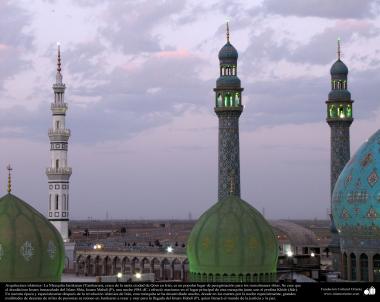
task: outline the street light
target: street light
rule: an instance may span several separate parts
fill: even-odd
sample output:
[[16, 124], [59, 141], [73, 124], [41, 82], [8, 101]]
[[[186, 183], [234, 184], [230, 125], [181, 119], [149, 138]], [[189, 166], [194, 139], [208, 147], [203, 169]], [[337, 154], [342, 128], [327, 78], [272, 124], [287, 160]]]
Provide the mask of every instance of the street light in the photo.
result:
[[290, 250], [289, 249], [286, 253], [286, 254], [288, 257], [292, 257], [293, 256], [293, 252]]
[[168, 246], [166, 250], [167, 250], [168, 253], [172, 253], [174, 250], [172, 246]]
[[313, 251], [311, 254], [311, 257], [315, 257], [315, 253]]
[[139, 273], [139, 272], [135, 274], [136, 279], [141, 279], [142, 276], [141, 273]]

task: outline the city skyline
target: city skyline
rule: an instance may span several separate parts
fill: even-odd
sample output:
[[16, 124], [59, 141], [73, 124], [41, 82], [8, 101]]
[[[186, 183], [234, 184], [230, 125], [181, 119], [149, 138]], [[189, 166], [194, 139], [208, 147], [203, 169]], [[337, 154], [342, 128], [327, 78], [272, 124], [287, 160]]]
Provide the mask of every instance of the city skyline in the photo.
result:
[[[121, 3], [88, 0], [68, 2], [35, 0], [31, 2], [21, 1], [0, 3], [0, 16], [4, 13], [0, 34], [0, 133], [2, 148], [0, 163], [1, 193], [6, 191], [6, 164], [11, 163], [14, 168], [13, 186], [15, 194], [31, 202], [33, 207], [46, 215], [48, 198], [45, 169], [49, 164], [49, 141], [46, 130], [51, 127], [49, 107], [54, 97], [51, 87], [55, 79], [56, 42], [61, 41], [63, 82], [67, 85], [66, 100], [69, 106], [67, 125], [72, 131], [69, 150], [69, 161], [74, 171], [71, 180], [71, 219], [92, 217], [104, 218], [107, 211], [111, 218], [187, 218], [190, 211], [195, 219], [217, 199], [217, 119], [213, 114], [214, 102], [213, 90], [218, 73], [217, 52], [225, 42], [225, 19], [231, 19], [231, 41], [239, 51], [239, 75], [245, 90], [243, 97], [244, 113], [241, 118], [241, 195], [259, 210], [265, 208], [266, 218], [327, 218], [326, 210], [329, 206], [329, 129], [325, 122], [325, 101], [330, 90], [330, 66], [336, 59], [336, 38], [341, 37], [343, 60], [350, 70], [348, 81], [353, 100], [355, 120], [351, 128], [351, 154], [377, 129], [380, 121], [376, 93], [380, 63], [379, 59], [380, 21], [375, 12], [379, 10], [374, 1], [347, 1], [341, 2], [313, 1], [307, 5], [295, 0], [284, 1], [287, 5], [274, 5], [274, 1], [236, 2], [207, 3], [164, 1], [153, 4], [146, 1]], [[301, 25], [308, 28], [306, 34]]]

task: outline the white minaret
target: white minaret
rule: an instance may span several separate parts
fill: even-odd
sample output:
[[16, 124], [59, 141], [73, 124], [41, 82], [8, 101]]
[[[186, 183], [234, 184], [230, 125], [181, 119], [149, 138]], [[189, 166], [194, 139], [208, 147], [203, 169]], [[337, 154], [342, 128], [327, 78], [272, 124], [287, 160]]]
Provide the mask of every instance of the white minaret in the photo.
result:
[[48, 132], [50, 143], [51, 162], [50, 167], [45, 170], [48, 178], [49, 190], [49, 208], [48, 217], [50, 221], [59, 231], [64, 241], [68, 241], [69, 204], [69, 179], [73, 170], [68, 166], [67, 159], [68, 142], [70, 135], [70, 130], [65, 128], [65, 117], [68, 106], [64, 101], [65, 84], [62, 83], [60, 47], [58, 43], [57, 71], [56, 78], [56, 82], [53, 86], [54, 94], [54, 101], [51, 105], [52, 117], [52, 127]]

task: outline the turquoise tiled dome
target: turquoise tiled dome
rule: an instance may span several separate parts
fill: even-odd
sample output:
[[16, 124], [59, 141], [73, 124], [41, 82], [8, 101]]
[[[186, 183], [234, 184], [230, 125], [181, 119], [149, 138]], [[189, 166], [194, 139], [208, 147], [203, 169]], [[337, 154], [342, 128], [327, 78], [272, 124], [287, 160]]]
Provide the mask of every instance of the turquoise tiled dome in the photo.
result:
[[343, 237], [347, 237], [351, 238], [356, 237], [372, 239], [380, 239], [380, 129], [373, 135], [360, 147], [356, 153], [346, 165], [339, 177], [336, 183], [333, 193], [333, 218], [339, 233]]

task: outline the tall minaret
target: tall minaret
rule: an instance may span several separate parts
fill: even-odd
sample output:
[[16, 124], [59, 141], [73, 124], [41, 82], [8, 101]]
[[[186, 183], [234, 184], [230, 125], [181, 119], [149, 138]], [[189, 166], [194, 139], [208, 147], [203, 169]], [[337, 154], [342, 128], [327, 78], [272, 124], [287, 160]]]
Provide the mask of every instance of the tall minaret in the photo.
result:
[[229, 40], [229, 25], [227, 21], [227, 29], [226, 34], [227, 42], [219, 52], [220, 70], [220, 77], [216, 80], [215, 97], [215, 111], [219, 119], [219, 125], [218, 170], [218, 200], [221, 200], [231, 194], [230, 190], [231, 184], [234, 188], [233, 194], [240, 196], [240, 170], [239, 147], [239, 118], [243, 110], [241, 98], [242, 89], [240, 80], [237, 76], [237, 65], [238, 53]]
[[51, 105], [52, 117], [52, 127], [48, 132], [50, 143], [51, 162], [50, 167], [45, 170], [48, 178], [49, 190], [49, 210], [48, 218], [53, 223], [60, 233], [64, 241], [68, 240], [69, 203], [69, 179], [72, 172], [71, 168], [67, 164], [67, 158], [68, 142], [70, 135], [70, 130], [65, 128], [65, 117], [68, 106], [64, 101], [65, 84], [62, 83], [60, 47], [58, 43], [57, 69], [56, 82], [53, 86], [54, 94], [54, 101]]
[[[350, 158], [350, 136], [349, 132], [350, 126], [353, 122], [351, 93], [347, 90], [347, 82], [348, 68], [341, 60], [340, 40], [338, 38], [337, 50], [338, 59], [332, 66], [330, 70], [331, 78], [331, 90], [326, 101], [327, 107], [327, 118], [326, 120], [331, 129], [331, 135], [330, 142], [331, 146], [330, 181], [330, 207], [332, 212], [332, 194], [336, 181], [344, 167]], [[340, 270], [340, 250], [339, 237], [332, 216], [331, 217], [331, 224], [332, 240], [329, 246], [333, 259], [333, 268], [336, 272]]]

